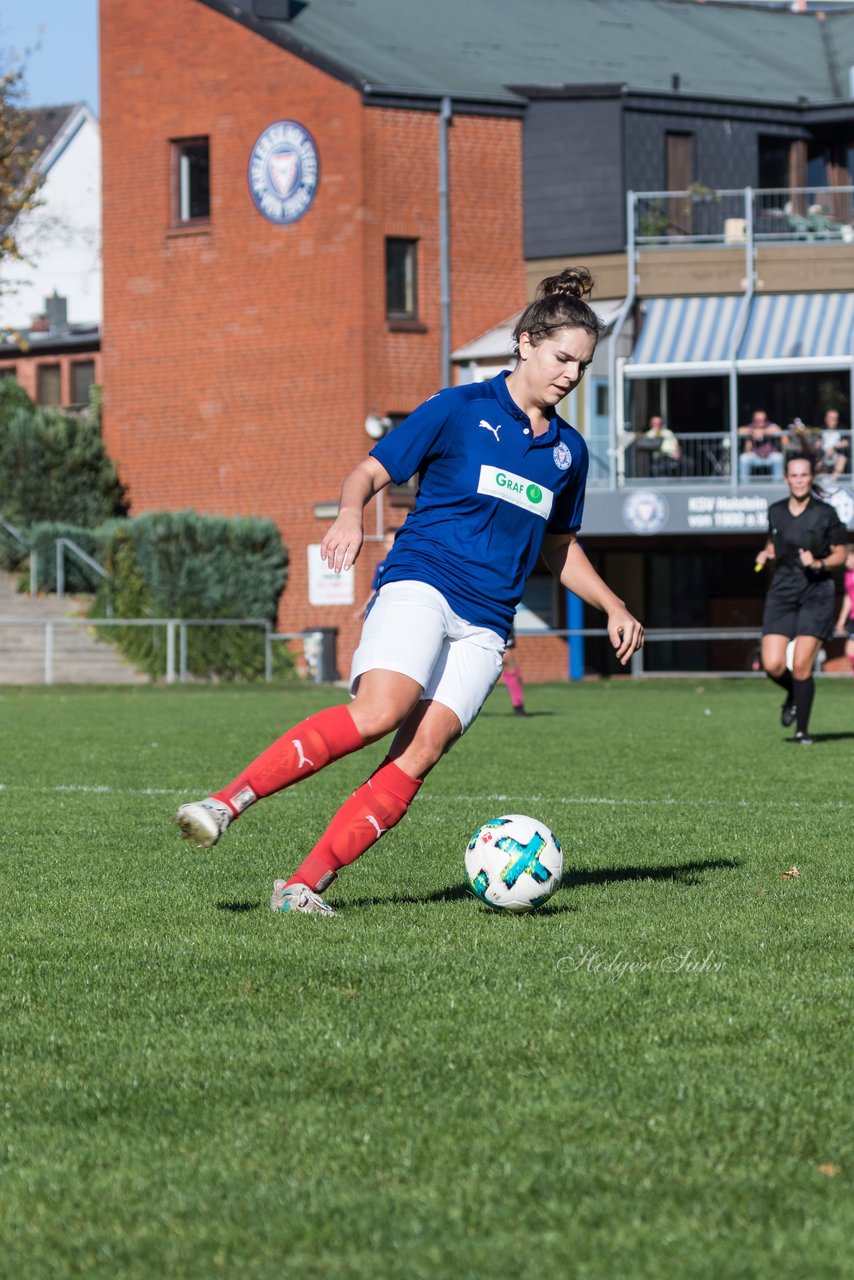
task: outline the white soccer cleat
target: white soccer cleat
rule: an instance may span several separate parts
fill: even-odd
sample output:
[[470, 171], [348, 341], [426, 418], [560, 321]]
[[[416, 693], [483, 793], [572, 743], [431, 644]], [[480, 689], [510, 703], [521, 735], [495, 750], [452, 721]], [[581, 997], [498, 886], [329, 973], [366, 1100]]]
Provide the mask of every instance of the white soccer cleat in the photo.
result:
[[173, 821], [180, 829], [181, 837], [191, 842], [195, 847], [205, 849], [216, 844], [229, 825], [234, 815], [228, 806], [212, 797], [182, 805], [178, 808]]
[[284, 880], [275, 880], [274, 885], [274, 891], [270, 900], [270, 907], [273, 911], [282, 912], [289, 912], [316, 913], [328, 915], [335, 914], [331, 906], [306, 885], [300, 884], [287, 885]]

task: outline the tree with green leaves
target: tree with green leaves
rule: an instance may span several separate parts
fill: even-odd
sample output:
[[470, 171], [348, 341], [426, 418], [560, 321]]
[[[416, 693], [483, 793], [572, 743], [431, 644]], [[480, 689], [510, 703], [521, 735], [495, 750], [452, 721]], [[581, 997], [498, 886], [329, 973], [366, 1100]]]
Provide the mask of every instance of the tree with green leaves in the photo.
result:
[[27, 527], [43, 521], [61, 521], [93, 529], [111, 517], [125, 514], [124, 492], [113, 464], [104, 450], [101, 433], [99, 389], [94, 388], [88, 409], [81, 414], [37, 406], [13, 378], [0, 380], [0, 514], [16, 525]]
[[18, 67], [0, 73], [0, 260], [26, 261], [26, 255], [22, 250], [16, 225], [20, 217], [40, 205], [39, 192], [45, 177], [37, 163], [43, 142], [34, 131], [32, 113], [23, 108], [24, 90], [24, 68]]

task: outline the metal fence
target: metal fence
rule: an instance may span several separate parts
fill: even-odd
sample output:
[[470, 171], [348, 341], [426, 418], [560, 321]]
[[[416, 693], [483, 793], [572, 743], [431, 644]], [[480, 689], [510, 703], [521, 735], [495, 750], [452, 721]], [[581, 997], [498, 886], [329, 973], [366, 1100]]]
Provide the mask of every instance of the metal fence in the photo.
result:
[[[0, 618], [0, 627], [40, 627], [44, 633], [43, 682], [48, 685], [56, 682], [55, 641], [56, 629], [62, 627], [96, 627], [121, 626], [164, 628], [166, 635], [164, 677], [166, 684], [185, 683], [190, 679], [187, 662], [187, 629], [196, 626], [257, 626], [264, 655], [264, 679], [272, 681], [273, 644], [280, 641], [302, 643], [309, 681], [316, 683], [331, 683], [339, 677], [335, 667], [336, 628], [307, 629], [299, 632], [275, 632], [268, 621], [255, 619], [94, 619], [84, 618], [38, 619]], [[629, 674], [634, 677], [665, 676], [746, 676], [757, 673], [750, 660], [757, 650], [762, 631], [757, 627], [708, 627], [704, 628], [646, 628], [644, 648], [635, 653], [630, 661]], [[678, 668], [650, 669], [646, 655], [653, 646], [678, 644], [696, 651], [699, 644], [739, 641], [741, 651], [739, 662], [726, 667], [712, 669], [708, 665], [689, 670]], [[559, 629], [551, 628], [532, 630], [516, 628], [516, 638], [562, 638], [568, 640], [568, 650], [573, 640], [608, 639], [606, 628]]]
[[[650, 628], [644, 630], [644, 646], [630, 658], [629, 673], [632, 677], [752, 677], [765, 675], [758, 665], [758, 650], [762, 633], [759, 627], [707, 627], [703, 628]], [[650, 668], [647, 655], [652, 647], [679, 644], [695, 653], [699, 645], [733, 642], [739, 651], [739, 661], [729, 666], [712, 667], [707, 664], [689, 670], [675, 667]], [[583, 646], [586, 639], [608, 639], [608, 630], [603, 628], [525, 630], [518, 627], [515, 632], [517, 638], [555, 637], [566, 638], [570, 646], [573, 640], [580, 640]], [[845, 639], [843, 632], [834, 632], [834, 639]], [[824, 659], [819, 654], [817, 674], [821, 674], [820, 668]]]
[[854, 187], [805, 187], [753, 189], [708, 189], [699, 183], [683, 191], [638, 192], [634, 194], [634, 241], [639, 249], [678, 247], [709, 244], [739, 246], [747, 243], [824, 242], [851, 243], [854, 239]]
[[[676, 449], [665, 453], [661, 448], [661, 440], [642, 433], [625, 445], [625, 480], [662, 481], [678, 480], [711, 482], [729, 480], [732, 473], [732, 441], [729, 433], [705, 433], [675, 432]], [[779, 480], [786, 457], [805, 454], [812, 457], [819, 477], [851, 479], [852, 431], [839, 431], [836, 449], [824, 446], [822, 430], [791, 426], [778, 437], [769, 437], [776, 459], [761, 456], [749, 449], [745, 437], [738, 440], [738, 475], [740, 483], [748, 484], [758, 479]]]
[[261, 619], [157, 619], [75, 618], [29, 619], [17, 618], [0, 618], [0, 627], [40, 627], [44, 633], [44, 684], [55, 683], [55, 637], [57, 628], [78, 627], [92, 628], [113, 627], [144, 627], [156, 629], [164, 628], [166, 637], [164, 677], [167, 684], [188, 682], [187, 637], [189, 627], [227, 626], [258, 627], [264, 658], [264, 678], [268, 682], [272, 681], [273, 643], [279, 641], [302, 643], [309, 679], [316, 683], [334, 679], [334, 628], [319, 628], [290, 633], [274, 631], [269, 621]]

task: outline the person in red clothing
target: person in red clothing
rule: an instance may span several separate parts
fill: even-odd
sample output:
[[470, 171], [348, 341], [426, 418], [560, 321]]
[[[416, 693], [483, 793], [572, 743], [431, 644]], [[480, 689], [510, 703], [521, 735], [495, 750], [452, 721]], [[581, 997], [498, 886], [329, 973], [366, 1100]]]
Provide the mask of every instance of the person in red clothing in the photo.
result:
[[844, 585], [845, 592], [842, 605], [835, 629], [846, 634], [845, 647], [845, 654], [849, 661], [854, 676], [854, 546], [849, 545], [845, 564]]
[[524, 692], [522, 672], [516, 652], [516, 639], [512, 626], [506, 640], [502, 663], [502, 671], [501, 678], [508, 690], [514, 714], [522, 716], [526, 714], [524, 703]]

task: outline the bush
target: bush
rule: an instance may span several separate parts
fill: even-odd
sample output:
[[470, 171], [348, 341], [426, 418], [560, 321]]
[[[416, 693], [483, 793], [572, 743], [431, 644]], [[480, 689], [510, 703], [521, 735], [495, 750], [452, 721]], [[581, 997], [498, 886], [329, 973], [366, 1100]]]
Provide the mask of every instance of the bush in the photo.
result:
[[[187, 511], [175, 513], [150, 513], [130, 520], [113, 522], [98, 533], [99, 558], [111, 576], [111, 583], [100, 588], [91, 615], [104, 617], [109, 603], [118, 618], [256, 618], [274, 622], [279, 598], [286, 581], [287, 554], [276, 526], [271, 520], [206, 516]], [[229, 679], [258, 679], [264, 675], [264, 633], [260, 627], [189, 627], [187, 634], [187, 668], [193, 675]], [[119, 645], [128, 658], [151, 675], [162, 676], [165, 669], [165, 628], [104, 628], [104, 636]], [[276, 675], [292, 675], [294, 662], [287, 653], [276, 656]]]
[[76, 414], [36, 406], [14, 379], [1, 379], [0, 384], [0, 512], [9, 521], [25, 530], [37, 523], [59, 522], [92, 530], [111, 517], [125, 514], [124, 493], [113, 464], [104, 451], [100, 423], [100, 394], [94, 387], [88, 411]]

